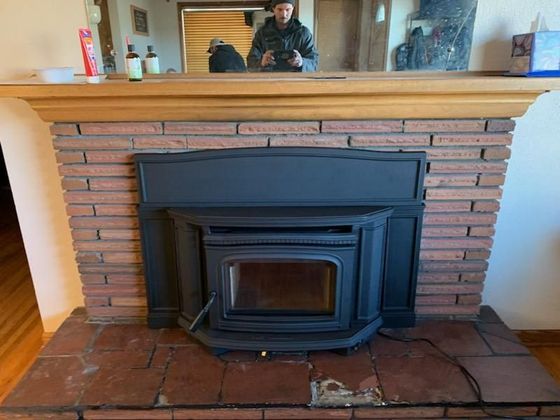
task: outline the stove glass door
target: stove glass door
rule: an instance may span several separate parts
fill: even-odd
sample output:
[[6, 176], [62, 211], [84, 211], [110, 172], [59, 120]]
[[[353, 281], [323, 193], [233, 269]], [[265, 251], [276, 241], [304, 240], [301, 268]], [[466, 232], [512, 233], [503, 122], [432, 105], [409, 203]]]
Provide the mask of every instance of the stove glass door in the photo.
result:
[[258, 260], [239, 260], [231, 261], [226, 264], [226, 287], [228, 295], [230, 313], [236, 313], [298, 315], [333, 315], [335, 311], [335, 297], [336, 291], [337, 267], [333, 262], [322, 260], [288, 259], [260, 259]]

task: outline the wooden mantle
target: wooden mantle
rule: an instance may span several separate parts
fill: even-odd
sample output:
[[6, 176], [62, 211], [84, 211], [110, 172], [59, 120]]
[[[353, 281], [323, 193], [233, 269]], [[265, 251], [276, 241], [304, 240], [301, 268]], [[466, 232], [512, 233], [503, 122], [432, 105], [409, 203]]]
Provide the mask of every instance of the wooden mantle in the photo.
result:
[[403, 118], [493, 118], [522, 116], [540, 94], [550, 90], [560, 90], [560, 79], [505, 77], [490, 73], [469, 72], [465, 73], [428, 73], [406, 72], [402, 73], [318, 73], [295, 77], [289, 74], [253, 74], [190, 76], [184, 75], [133, 82], [121, 79], [105, 80], [98, 84], [87, 84], [79, 81], [69, 84], [44, 84], [24, 82], [11, 82], [0, 84], [0, 97], [15, 97], [27, 101], [43, 120], [62, 122], [81, 121], [174, 121], [326, 120], [380, 119]]

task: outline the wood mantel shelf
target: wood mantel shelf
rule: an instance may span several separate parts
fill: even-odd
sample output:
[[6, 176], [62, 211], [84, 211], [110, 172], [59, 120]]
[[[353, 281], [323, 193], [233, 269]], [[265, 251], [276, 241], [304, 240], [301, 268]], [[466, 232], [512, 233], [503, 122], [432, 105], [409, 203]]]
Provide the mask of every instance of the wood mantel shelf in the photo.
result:
[[68, 84], [44, 84], [24, 82], [8, 82], [0, 84], [0, 97], [15, 97], [27, 101], [43, 120], [60, 122], [83, 121], [175, 121], [334, 120], [413, 118], [493, 118], [522, 116], [540, 94], [550, 90], [560, 90], [560, 79], [506, 77], [493, 73], [470, 72], [458, 73], [435, 73], [401, 72], [395, 73], [316, 73], [296, 76], [289, 74], [255, 74], [180, 76], [146, 79], [141, 82], [129, 82], [124, 79], [105, 80], [98, 84], [87, 84], [79, 81]]

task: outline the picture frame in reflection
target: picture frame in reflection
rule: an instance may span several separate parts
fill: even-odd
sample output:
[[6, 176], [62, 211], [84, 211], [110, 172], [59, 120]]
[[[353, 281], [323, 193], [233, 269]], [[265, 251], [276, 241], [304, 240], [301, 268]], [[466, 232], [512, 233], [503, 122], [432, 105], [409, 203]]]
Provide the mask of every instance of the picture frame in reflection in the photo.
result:
[[138, 35], [149, 36], [148, 17], [148, 11], [133, 5], [130, 5], [131, 10], [132, 30], [134, 34]]

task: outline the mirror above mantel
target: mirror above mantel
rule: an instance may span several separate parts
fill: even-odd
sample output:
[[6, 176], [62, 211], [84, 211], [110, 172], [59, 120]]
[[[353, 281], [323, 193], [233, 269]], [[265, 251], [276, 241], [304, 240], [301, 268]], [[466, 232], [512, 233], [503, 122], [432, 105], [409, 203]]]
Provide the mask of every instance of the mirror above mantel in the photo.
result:
[[[463, 71], [468, 69], [477, 0], [297, 0], [294, 14], [312, 33], [320, 56], [318, 72], [398, 71], [405, 70], [438, 71]], [[235, 46], [243, 57], [247, 56], [254, 33], [271, 13], [265, 10], [270, 0], [85, 0], [90, 10], [97, 4], [102, 19], [97, 23], [89, 23], [100, 47], [97, 52], [102, 58], [104, 73], [123, 73], [127, 38], [142, 58], [146, 55], [148, 45], [153, 45], [159, 58], [161, 73], [208, 74], [208, 42], [215, 36]], [[139, 10], [144, 22], [135, 21], [135, 10]]]

